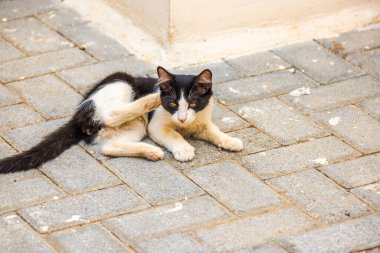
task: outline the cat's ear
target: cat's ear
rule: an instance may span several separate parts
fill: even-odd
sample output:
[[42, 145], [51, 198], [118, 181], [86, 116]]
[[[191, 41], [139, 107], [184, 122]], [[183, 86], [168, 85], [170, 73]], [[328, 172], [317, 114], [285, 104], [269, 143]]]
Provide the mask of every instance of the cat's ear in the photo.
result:
[[157, 72], [159, 79], [157, 84], [155, 84], [161, 88], [159, 89], [166, 91], [170, 89], [170, 85], [173, 80], [173, 75], [167, 71], [167, 70], [160, 66], [157, 67]]
[[209, 69], [205, 69], [207, 70], [204, 70], [196, 77], [195, 82], [195, 92], [200, 92], [198, 93], [204, 94], [211, 90], [212, 84], [212, 73]]

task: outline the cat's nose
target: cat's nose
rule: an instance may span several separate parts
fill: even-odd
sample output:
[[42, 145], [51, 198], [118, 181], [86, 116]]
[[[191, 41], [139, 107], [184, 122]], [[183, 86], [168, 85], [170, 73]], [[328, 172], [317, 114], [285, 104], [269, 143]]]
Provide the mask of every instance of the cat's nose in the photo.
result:
[[184, 123], [186, 120], [186, 118], [178, 118], [178, 120], [182, 123]]

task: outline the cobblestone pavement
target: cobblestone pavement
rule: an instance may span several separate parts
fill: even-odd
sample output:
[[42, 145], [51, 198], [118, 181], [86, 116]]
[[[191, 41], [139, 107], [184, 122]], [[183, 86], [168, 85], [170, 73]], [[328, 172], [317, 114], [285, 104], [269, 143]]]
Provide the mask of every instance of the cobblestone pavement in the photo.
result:
[[[96, 147], [76, 146], [37, 170], [0, 176], [0, 252], [240, 252], [380, 252], [380, 28], [358, 32], [348, 32], [337, 38], [310, 41], [237, 58], [224, 58], [214, 64], [178, 69], [174, 72], [196, 73], [207, 66], [214, 71], [215, 79], [214, 89], [218, 102], [214, 116], [215, 122], [226, 132], [243, 139], [246, 148], [240, 153], [226, 152], [200, 141], [190, 141], [196, 148], [196, 159], [187, 163], [177, 163], [169, 153], [163, 161], [157, 162], [128, 158], [109, 159], [100, 155]], [[62, 8], [59, 3], [46, 0], [0, 1], [0, 158], [26, 149], [37, 143], [41, 137], [65, 122], [88, 87], [99, 79], [116, 70], [124, 70], [135, 75], [154, 75], [155, 66], [139, 60], [120, 44], [106, 36], [70, 10]], [[309, 88], [311, 94], [296, 96], [295, 90], [302, 87]]]

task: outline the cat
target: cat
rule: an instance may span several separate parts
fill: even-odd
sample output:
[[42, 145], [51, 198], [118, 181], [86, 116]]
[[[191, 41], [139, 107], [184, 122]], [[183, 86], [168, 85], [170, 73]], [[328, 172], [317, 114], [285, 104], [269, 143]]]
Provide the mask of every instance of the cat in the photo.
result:
[[194, 149], [184, 138], [190, 136], [199, 139], [207, 141], [217, 146], [230, 151], [239, 151], [243, 149], [243, 144], [241, 140], [230, 136], [222, 132], [211, 120], [213, 106], [214, 102], [212, 90], [212, 75], [211, 71], [207, 69], [202, 71], [198, 76], [188, 75], [173, 75], [162, 67], [158, 67], [157, 71], [159, 79], [158, 85], [160, 88], [160, 93], [162, 105], [153, 112], [153, 116], [148, 125], [148, 133], [151, 139], [156, 143], [164, 147], [171, 152], [176, 160], [181, 161], [189, 161], [193, 159], [195, 154]]
[[151, 160], [161, 160], [164, 155], [162, 149], [156, 146], [141, 142], [148, 132], [153, 141], [171, 151], [176, 159], [180, 161], [188, 161], [194, 158], [194, 149], [182, 136], [191, 136], [208, 141], [227, 150], [238, 151], [243, 148], [241, 140], [227, 135], [220, 131], [211, 121], [211, 116], [213, 100], [212, 95], [212, 75], [210, 70], [204, 70], [198, 76], [188, 75], [173, 75], [163, 68], [158, 66], [157, 71], [159, 79], [153, 78], [133, 77], [126, 73], [118, 72], [107, 77], [95, 85], [84, 97], [72, 118], [64, 125], [54, 132], [45, 137], [40, 143], [28, 150], [17, 155], [0, 160], [0, 173], [8, 173], [36, 168], [46, 162], [55, 158], [67, 149], [83, 140], [87, 143], [100, 143], [103, 154], [109, 156], [144, 157]]

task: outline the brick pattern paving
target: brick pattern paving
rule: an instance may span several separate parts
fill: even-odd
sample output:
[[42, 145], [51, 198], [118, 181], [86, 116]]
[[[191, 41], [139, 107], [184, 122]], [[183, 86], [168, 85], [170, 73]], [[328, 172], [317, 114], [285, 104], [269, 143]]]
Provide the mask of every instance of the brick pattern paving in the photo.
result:
[[[343, 33], [339, 37], [310, 41], [236, 58], [223, 58], [216, 62], [173, 69], [177, 73], [195, 73], [209, 67], [215, 75], [214, 90], [217, 101], [213, 119], [222, 130], [242, 139], [246, 147], [241, 153], [229, 153], [202, 141], [190, 141], [196, 148], [196, 159], [187, 163], [176, 162], [167, 151], [164, 161], [152, 162], [136, 158], [111, 158], [100, 155], [96, 146], [77, 145], [37, 170], [0, 176], [0, 252], [128, 252], [132, 253], [169, 252], [233, 252], [237, 253], [260, 252], [270, 253], [303, 252], [379, 252], [380, 245], [380, 29]], [[72, 10], [64, 8], [59, 0], [2, 0], [0, 4], [0, 158], [25, 150], [38, 142], [41, 137], [64, 123], [73, 112], [77, 103], [90, 86], [108, 74], [119, 70], [142, 76], [155, 76], [155, 65], [141, 61], [120, 44], [101, 32], [89, 21], [84, 19]], [[309, 88], [311, 94], [296, 96], [291, 91], [302, 87]]]

